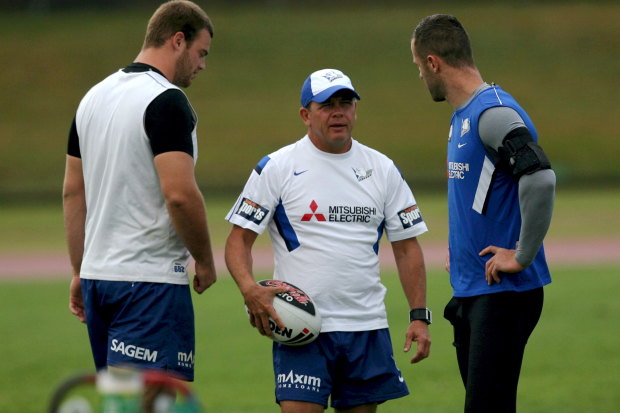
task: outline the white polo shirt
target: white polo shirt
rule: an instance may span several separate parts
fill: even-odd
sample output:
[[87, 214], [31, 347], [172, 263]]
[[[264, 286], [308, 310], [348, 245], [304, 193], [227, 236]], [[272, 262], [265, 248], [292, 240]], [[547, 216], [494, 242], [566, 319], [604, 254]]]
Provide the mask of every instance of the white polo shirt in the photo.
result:
[[384, 301], [386, 289], [381, 283], [378, 252], [380, 239], [384, 231], [391, 242], [418, 236], [427, 230], [411, 190], [392, 161], [384, 155], [354, 140], [351, 148], [346, 154], [332, 154], [321, 151], [306, 137], [263, 158], [251, 174], [240, 196], [226, 218], [232, 223], [260, 234], [268, 227], [275, 258], [274, 278], [290, 282], [308, 293], [316, 303], [323, 320], [322, 331], [360, 331], [388, 327]]

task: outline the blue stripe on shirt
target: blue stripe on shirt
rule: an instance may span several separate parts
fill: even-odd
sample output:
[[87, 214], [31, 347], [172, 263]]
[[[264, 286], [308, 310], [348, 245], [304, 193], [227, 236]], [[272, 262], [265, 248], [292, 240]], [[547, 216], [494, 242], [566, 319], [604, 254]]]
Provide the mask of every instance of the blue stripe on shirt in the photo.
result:
[[296, 234], [287, 216], [281, 200], [274, 211], [274, 217], [273, 219], [276, 226], [280, 235], [283, 239], [288, 250], [290, 252], [298, 248], [300, 244]]
[[373, 246], [374, 253], [378, 255], [379, 251], [379, 245], [381, 237], [382, 237], [385, 224], [385, 220], [383, 220], [377, 229], [377, 234], [378, 234], [376, 243]]
[[259, 175], [263, 172], [262, 171], [267, 163], [269, 162], [270, 158], [269, 156], [265, 156], [260, 160], [254, 169]]

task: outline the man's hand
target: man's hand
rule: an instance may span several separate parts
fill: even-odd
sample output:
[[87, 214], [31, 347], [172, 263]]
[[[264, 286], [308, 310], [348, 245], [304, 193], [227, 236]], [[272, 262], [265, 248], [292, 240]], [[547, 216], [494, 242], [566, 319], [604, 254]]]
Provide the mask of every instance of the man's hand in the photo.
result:
[[81, 288], [81, 281], [79, 275], [77, 276], [73, 276], [70, 285], [70, 297], [69, 306], [70, 312], [74, 315], [84, 324], [86, 319]]
[[406, 335], [404, 350], [404, 352], [409, 352], [414, 341], [417, 342], [417, 348], [416, 352], [412, 358], [410, 363], [416, 363], [428, 357], [430, 353], [431, 340], [429, 335], [428, 326], [424, 321], [418, 320], [414, 320], [409, 325]]
[[193, 280], [193, 288], [198, 294], [202, 294], [205, 290], [215, 283], [217, 279], [215, 267], [212, 261], [209, 265], [202, 265], [196, 262], [195, 267], [196, 273]]
[[249, 320], [252, 326], [256, 328], [261, 335], [272, 337], [273, 334], [269, 324], [269, 318], [273, 319], [279, 328], [283, 329], [285, 326], [274, 309], [273, 305], [274, 295], [288, 291], [289, 287], [265, 287], [255, 284], [250, 288], [242, 292], [244, 296], [245, 303], [248, 310]]
[[523, 270], [525, 267], [520, 264], [515, 258], [516, 250], [511, 250], [502, 248], [495, 246], [488, 246], [479, 253], [480, 256], [484, 256], [490, 254], [495, 254], [486, 262], [485, 269], [485, 277], [488, 284], [492, 286], [493, 282], [500, 283], [501, 279], [498, 272], [509, 273], [515, 273]]

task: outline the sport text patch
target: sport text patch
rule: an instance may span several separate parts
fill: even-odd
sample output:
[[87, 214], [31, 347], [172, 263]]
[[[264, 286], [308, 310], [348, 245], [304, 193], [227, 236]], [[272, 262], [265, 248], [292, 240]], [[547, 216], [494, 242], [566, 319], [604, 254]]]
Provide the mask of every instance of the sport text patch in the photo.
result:
[[243, 198], [238, 209], [237, 208], [236, 214], [258, 225], [260, 225], [263, 220], [268, 214], [269, 211], [265, 208], [254, 202], [246, 198]]
[[411, 227], [423, 221], [422, 217], [417, 205], [413, 205], [399, 212], [398, 215], [404, 228], [406, 229]]

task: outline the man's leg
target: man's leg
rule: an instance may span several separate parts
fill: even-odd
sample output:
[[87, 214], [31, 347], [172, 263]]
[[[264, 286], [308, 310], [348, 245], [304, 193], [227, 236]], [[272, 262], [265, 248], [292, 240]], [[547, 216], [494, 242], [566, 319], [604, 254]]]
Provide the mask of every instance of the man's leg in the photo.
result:
[[281, 413], [323, 413], [325, 409], [323, 405], [313, 403], [297, 401], [281, 401], [280, 403]]
[[369, 404], [361, 405], [346, 409], [335, 409], [335, 413], [375, 413], [377, 410], [377, 403], [371, 403], [373, 404]]
[[542, 310], [543, 288], [522, 293], [510, 292], [491, 294], [477, 297], [469, 303], [465, 317], [469, 322], [471, 333], [469, 348], [469, 361], [467, 369], [465, 413], [516, 413], [516, 403], [517, 389], [522, 361], [526, 343], [538, 321]]
[[466, 303], [472, 300], [472, 298], [459, 298], [453, 297], [444, 309], [444, 316], [453, 326], [453, 344], [456, 350], [457, 362], [464, 387], [467, 385], [469, 361], [470, 331], [470, 327], [469, 322], [465, 319], [463, 315], [466, 310]]

